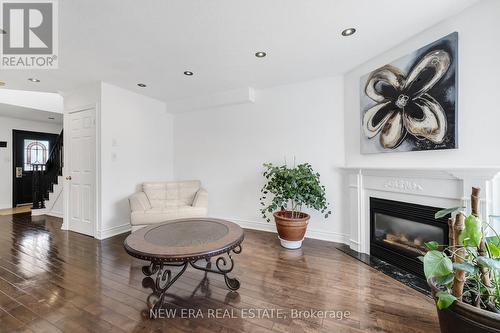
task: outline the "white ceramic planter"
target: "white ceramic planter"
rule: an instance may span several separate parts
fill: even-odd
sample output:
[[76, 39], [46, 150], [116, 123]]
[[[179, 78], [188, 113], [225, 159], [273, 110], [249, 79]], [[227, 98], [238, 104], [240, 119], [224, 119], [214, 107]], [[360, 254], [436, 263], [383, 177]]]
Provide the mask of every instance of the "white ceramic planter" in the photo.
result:
[[301, 248], [303, 240], [295, 241], [291, 241], [282, 239], [278, 237], [280, 240], [281, 246], [287, 249], [297, 249]]

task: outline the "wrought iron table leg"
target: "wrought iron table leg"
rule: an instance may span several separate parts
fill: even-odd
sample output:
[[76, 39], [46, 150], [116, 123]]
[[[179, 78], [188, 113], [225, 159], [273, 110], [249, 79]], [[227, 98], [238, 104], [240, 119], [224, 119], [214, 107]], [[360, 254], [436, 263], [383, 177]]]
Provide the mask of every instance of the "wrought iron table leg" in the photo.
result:
[[224, 276], [225, 282], [227, 287], [231, 290], [238, 290], [240, 287], [240, 282], [236, 278], [232, 278], [227, 275], [233, 270], [234, 266], [234, 261], [231, 255], [231, 252], [237, 254], [241, 253], [242, 249], [241, 245], [226, 253], [229, 259], [229, 263], [225, 256], [221, 256], [216, 259], [215, 263], [216, 269], [211, 268], [211, 263], [208, 259], [206, 267], [201, 266], [196, 263], [196, 261], [189, 261], [189, 263], [193, 268], [207, 272], [219, 274]]
[[[176, 263], [151, 262], [150, 265], [142, 267], [142, 271], [145, 276], [142, 281], [143, 288], [150, 288], [152, 292], [147, 299], [147, 304], [150, 309], [158, 310], [162, 307], [167, 291], [185, 271], [189, 265], [196, 269], [208, 272], [219, 274], [224, 276], [225, 282], [228, 288], [233, 291], [240, 288], [240, 283], [236, 278], [232, 278], [227, 275], [234, 269], [234, 261], [230, 253], [240, 254], [242, 250], [241, 245], [225, 253], [229, 259], [224, 256], [219, 256], [215, 261], [216, 268], [212, 268], [211, 258], [205, 258], [206, 262], [205, 267], [197, 264], [197, 261], [187, 261]], [[206, 275], [200, 284], [201, 289], [208, 289], [208, 279]], [[181, 269], [174, 275], [172, 272], [172, 267], [177, 267]]]
[[[169, 288], [185, 271], [188, 265], [188, 261], [180, 263], [157, 263], [153, 262], [148, 266], [143, 266], [142, 271], [146, 276], [142, 282], [143, 287], [152, 289], [152, 293], [147, 297], [147, 304], [150, 309], [158, 310], [163, 305], [165, 296]], [[171, 267], [180, 267], [180, 270], [174, 275], [172, 275]], [[151, 277], [155, 275], [155, 278]]]

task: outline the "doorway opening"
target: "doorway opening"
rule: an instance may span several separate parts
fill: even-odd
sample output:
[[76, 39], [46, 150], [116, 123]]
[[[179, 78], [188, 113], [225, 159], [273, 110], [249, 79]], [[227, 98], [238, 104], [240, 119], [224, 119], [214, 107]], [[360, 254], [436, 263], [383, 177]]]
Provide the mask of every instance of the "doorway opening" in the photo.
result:
[[59, 135], [51, 133], [36, 132], [14, 129], [12, 142], [13, 160], [13, 168], [12, 172], [13, 176], [13, 201], [12, 206], [13, 208], [32, 204], [34, 200], [33, 195], [33, 175], [37, 168], [42, 168], [43, 171], [50, 155], [51, 150], [57, 143]]

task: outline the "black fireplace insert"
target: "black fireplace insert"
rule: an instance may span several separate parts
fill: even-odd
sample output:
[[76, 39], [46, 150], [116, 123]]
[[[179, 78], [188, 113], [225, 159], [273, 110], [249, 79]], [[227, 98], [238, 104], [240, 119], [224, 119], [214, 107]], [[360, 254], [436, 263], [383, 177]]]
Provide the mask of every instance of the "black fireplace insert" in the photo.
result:
[[424, 255], [426, 251], [425, 242], [435, 241], [441, 244], [448, 244], [448, 216], [438, 219], [434, 218], [436, 212], [442, 209], [437, 207], [425, 206], [411, 203], [375, 198], [370, 197], [370, 254], [381, 259], [415, 274], [424, 277], [422, 262], [417, 258]]

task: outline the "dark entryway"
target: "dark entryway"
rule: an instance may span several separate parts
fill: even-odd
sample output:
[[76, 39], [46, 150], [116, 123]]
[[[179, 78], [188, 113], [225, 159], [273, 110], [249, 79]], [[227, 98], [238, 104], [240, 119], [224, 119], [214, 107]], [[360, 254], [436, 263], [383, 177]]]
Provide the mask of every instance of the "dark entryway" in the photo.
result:
[[424, 255], [426, 251], [425, 243], [431, 241], [435, 241], [441, 244], [448, 244], [448, 228], [447, 217], [436, 219], [434, 217], [436, 212], [443, 208], [440, 208], [420, 205], [404, 202], [395, 201], [376, 198], [370, 198], [370, 254], [408, 271], [423, 277], [423, 267], [418, 257]]
[[32, 193], [33, 189], [32, 184], [33, 165], [38, 164], [45, 164], [52, 148], [54, 147], [58, 137], [58, 134], [36, 132], [17, 130], [13, 130], [13, 207], [24, 204], [28, 204], [33, 202]]

